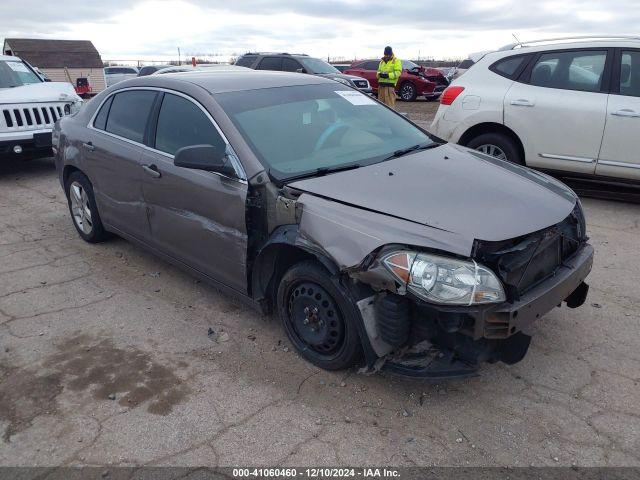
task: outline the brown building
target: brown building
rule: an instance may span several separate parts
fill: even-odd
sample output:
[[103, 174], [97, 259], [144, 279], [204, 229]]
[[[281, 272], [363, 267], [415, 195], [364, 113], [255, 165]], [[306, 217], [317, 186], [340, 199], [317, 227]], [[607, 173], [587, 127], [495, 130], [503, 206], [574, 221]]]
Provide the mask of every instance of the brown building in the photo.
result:
[[5, 38], [3, 48], [3, 54], [17, 56], [36, 67], [52, 81], [61, 82], [71, 82], [75, 87], [77, 78], [82, 77], [88, 78], [94, 94], [106, 89], [102, 58], [90, 40], [61, 40]]

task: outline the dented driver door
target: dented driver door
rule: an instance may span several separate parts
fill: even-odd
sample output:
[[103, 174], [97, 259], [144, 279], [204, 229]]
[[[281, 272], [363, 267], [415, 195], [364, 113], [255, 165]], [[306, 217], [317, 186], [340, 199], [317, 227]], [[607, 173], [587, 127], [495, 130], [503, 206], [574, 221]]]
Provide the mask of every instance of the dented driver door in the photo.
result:
[[207, 171], [174, 166], [174, 153], [182, 147], [205, 144], [226, 146], [226, 140], [208, 112], [193, 99], [185, 95], [165, 93], [156, 109], [156, 120], [149, 143], [151, 147], [143, 153], [142, 160], [143, 193], [149, 225], [152, 246], [191, 267], [222, 283], [243, 293], [247, 292], [246, 267], [247, 237], [245, 218], [245, 205], [248, 187], [244, 179], [232, 178]]
[[144, 171], [143, 189], [153, 246], [174, 258], [228, 286], [246, 293], [246, 264], [247, 238], [245, 222], [245, 208], [247, 185], [240, 181], [209, 172], [178, 167], [173, 164], [173, 159], [158, 153], [148, 152], [143, 155], [143, 165], [155, 172]]

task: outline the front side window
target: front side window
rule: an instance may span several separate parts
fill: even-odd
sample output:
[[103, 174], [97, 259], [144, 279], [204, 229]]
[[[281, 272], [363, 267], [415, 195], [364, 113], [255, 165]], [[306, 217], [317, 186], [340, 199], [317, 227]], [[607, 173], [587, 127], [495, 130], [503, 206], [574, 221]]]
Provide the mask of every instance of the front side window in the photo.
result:
[[640, 51], [623, 51], [621, 59], [620, 80], [620, 94], [630, 96], [640, 97]]
[[361, 68], [362, 68], [365, 70], [373, 70], [377, 71], [380, 62], [378, 61], [366, 61]]
[[24, 63], [18, 60], [11, 60], [7, 61], [0, 61], [0, 88], [8, 88], [17, 87], [30, 84], [41, 83], [43, 80]]
[[155, 148], [172, 155], [180, 148], [197, 145], [206, 145], [219, 146], [223, 151], [225, 142], [211, 121], [199, 107], [192, 102], [182, 97], [171, 94], [165, 94], [162, 103], [157, 124]]
[[530, 84], [541, 87], [592, 92], [598, 92], [601, 88], [606, 58], [606, 51], [576, 51], [572, 52], [554, 52], [541, 55], [534, 66], [531, 73]]
[[139, 143], [143, 143], [146, 126], [157, 93], [152, 91], [138, 90], [133, 90], [115, 94], [111, 104], [106, 125], [106, 131], [112, 133]]
[[282, 181], [322, 169], [356, 165], [362, 166], [385, 161], [397, 151], [411, 147], [435, 145], [428, 135], [405, 119], [364, 94], [340, 85], [319, 84], [223, 93], [214, 96], [257, 156], [274, 179]]
[[337, 69], [328, 63], [322, 60], [314, 58], [309, 57], [301, 59], [304, 64], [305, 68], [308, 73], [319, 74], [330, 74], [341, 73]]
[[406, 60], [402, 60], [402, 69], [407, 70], [411, 70], [417, 68], [419, 68], [419, 65], [411, 61]]

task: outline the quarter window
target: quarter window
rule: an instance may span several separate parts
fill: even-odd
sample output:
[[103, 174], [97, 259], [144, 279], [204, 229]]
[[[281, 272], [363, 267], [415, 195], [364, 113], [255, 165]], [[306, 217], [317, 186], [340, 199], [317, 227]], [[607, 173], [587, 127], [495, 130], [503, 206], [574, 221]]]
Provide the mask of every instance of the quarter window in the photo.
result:
[[573, 52], [554, 52], [541, 55], [532, 69], [530, 83], [536, 86], [560, 89], [593, 92], [600, 92], [606, 59], [606, 51], [575, 51]]
[[157, 124], [155, 148], [172, 155], [180, 148], [196, 145], [207, 145], [218, 146], [223, 150], [225, 142], [211, 121], [198, 106], [185, 98], [170, 94], [165, 94], [160, 111]]
[[258, 67], [259, 70], [273, 70], [277, 71], [281, 70], [282, 66], [282, 59], [278, 57], [264, 57], [261, 61]]
[[499, 61], [492, 65], [491, 69], [496, 73], [509, 79], [513, 79], [516, 73], [523, 63], [528, 57], [522, 56], [518, 56], [514, 57], [510, 57]]
[[620, 94], [630, 96], [640, 97], [640, 51], [623, 51], [622, 54], [620, 76]]
[[244, 56], [240, 58], [235, 62], [235, 65], [239, 66], [248, 67], [250, 68], [253, 64], [256, 58], [255, 56]]
[[106, 131], [143, 144], [144, 134], [149, 116], [156, 96], [156, 92], [140, 90], [132, 90], [116, 94], [112, 101], [107, 120], [106, 127]]
[[107, 99], [107, 100], [102, 106], [94, 121], [94, 127], [101, 130], [105, 130], [110, 107], [113, 100], [113, 95]]

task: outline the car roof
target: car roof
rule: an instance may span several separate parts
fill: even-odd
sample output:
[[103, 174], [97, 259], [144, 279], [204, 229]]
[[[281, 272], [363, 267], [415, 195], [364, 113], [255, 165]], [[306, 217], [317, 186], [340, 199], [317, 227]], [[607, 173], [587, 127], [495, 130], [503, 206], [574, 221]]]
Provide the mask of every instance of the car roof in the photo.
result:
[[158, 70], [153, 74], [164, 74], [173, 72], [178, 73], [182, 73], [206, 71], [223, 71], [246, 70], [252, 70], [245, 67], [225, 64], [200, 64], [195, 66], [190, 65], [168, 66]]
[[124, 87], [149, 86], [180, 89], [181, 84], [187, 83], [199, 86], [212, 94], [217, 93], [254, 90], [270, 88], [322, 84], [335, 84], [334, 80], [312, 75], [303, 75], [293, 72], [259, 71], [248, 69], [239, 69], [231, 71], [215, 71], [207, 72], [205, 69], [191, 72], [185, 72], [168, 75], [151, 75], [127, 80], [118, 84]]
[[609, 48], [636, 48], [640, 47], [640, 38], [628, 37], [604, 37], [600, 38], [596, 37], [580, 37], [576, 38], [542, 40], [507, 45], [496, 51], [489, 51], [478, 60], [485, 58], [497, 59], [521, 54], [568, 49], [587, 49], [592, 48], [596, 49]]

